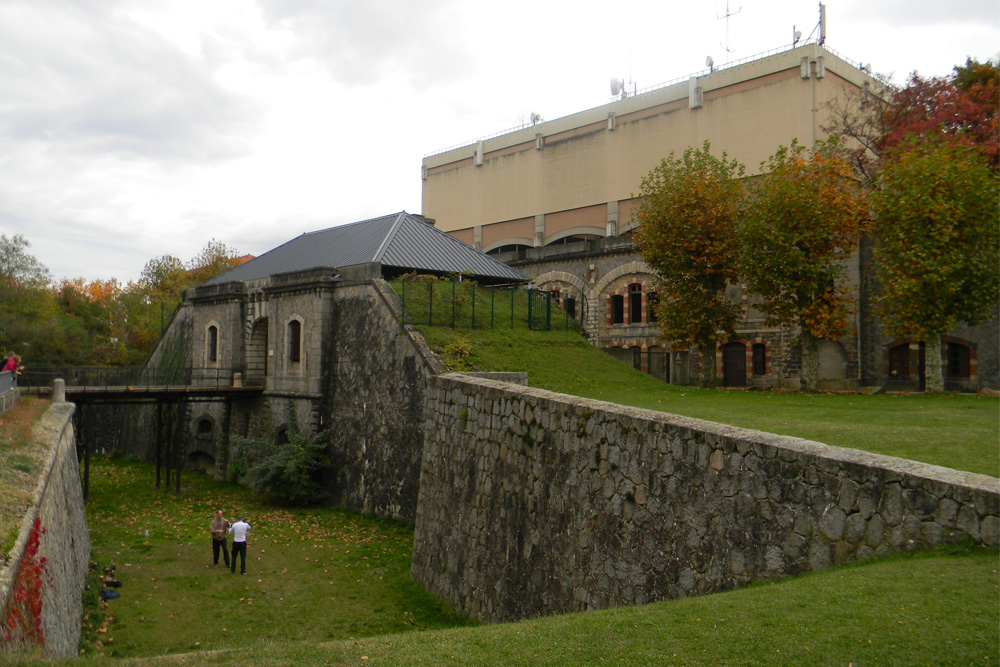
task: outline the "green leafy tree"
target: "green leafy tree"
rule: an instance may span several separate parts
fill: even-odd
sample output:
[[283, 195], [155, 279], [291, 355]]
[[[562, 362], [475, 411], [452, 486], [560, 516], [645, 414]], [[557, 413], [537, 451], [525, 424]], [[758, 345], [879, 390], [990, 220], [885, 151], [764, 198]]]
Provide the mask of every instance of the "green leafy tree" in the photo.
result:
[[40, 340], [37, 329], [42, 325], [47, 325], [57, 313], [49, 293], [50, 274], [48, 269], [27, 251], [31, 244], [21, 235], [8, 236], [0, 234], [0, 349], [7, 350], [13, 349], [25, 356], [28, 363], [38, 363], [39, 359], [33, 344]]
[[959, 320], [976, 324], [994, 316], [1000, 294], [1000, 280], [997, 269], [1000, 246], [997, 213], [1000, 208], [1000, 182], [980, 149], [928, 136], [906, 140], [890, 152], [879, 173], [878, 186], [871, 198], [876, 222], [875, 269], [883, 291], [876, 301], [876, 311], [885, 322], [886, 330], [895, 337], [923, 340], [926, 347], [926, 387], [931, 391], [943, 390], [940, 334], [954, 327]]
[[298, 506], [314, 504], [322, 501], [329, 495], [324, 480], [331, 466], [331, 460], [329, 456], [330, 431], [311, 434], [301, 432], [297, 425], [293, 408], [289, 405], [286, 411], [287, 427], [285, 434], [288, 441], [272, 443], [254, 440], [237, 436], [234, 440], [241, 450], [236, 459], [238, 466], [246, 465], [248, 483], [253, 489], [275, 504]]
[[639, 226], [635, 233], [635, 241], [645, 261], [656, 271], [659, 302], [654, 307], [665, 340], [676, 346], [698, 346], [702, 361], [701, 386], [713, 386], [716, 382], [715, 350], [718, 337], [732, 335], [741, 307], [726, 298], [727, 285], [737, 280], [738, 251], [735, 234], [744, 169], [738, 162], [711, 155], [710, 144], [706, 141], [701, 149], [687, 148], [679, 159], [672, 153], [642, 179], [639, 194], [641, 198], [637, 214]]
[[803, 355], [802, 378], [807, 389], [816, 390], [818, 378], [818, 341], [822, 338], [838, 338], [845, 331], [852, 301], [849, 288], [844, 281], [844, 262], [856, 248], [867, 217], [867, 206], [863, 193], [852, 177], [851, 166], [834, 139], [808, 150], [794, 141], [790, 147], [782, 147], [761, 166], [761, 176], [748, 184], [742, 217], [737, 227], [740, 249], [740, 272], [750, 292], [763, 298], [769, 325], [799, 325]]

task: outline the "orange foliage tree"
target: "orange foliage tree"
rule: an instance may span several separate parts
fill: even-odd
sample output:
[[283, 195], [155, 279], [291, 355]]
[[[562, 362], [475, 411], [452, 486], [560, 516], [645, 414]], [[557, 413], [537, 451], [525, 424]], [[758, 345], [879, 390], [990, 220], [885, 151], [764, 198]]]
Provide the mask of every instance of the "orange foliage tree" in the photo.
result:
[[707, 140], [701, 149], [687, 148], [679, 159], [672, 153], [642, 179], [639, 194], [641, 198], [637, 214], [639, 226], [633, 237], [643, 257], [657, 275], [656, 288], [660, 300], [654, 307], [665, 340], [676, 346], [699, 346], [702, 361], [700, 385], [713, 386], [716, 382], [715, 350], [718, 337], [732, 335], [741, 307], [726, 298], [726, 287], [737, 279], [737, 246], [734, 233], [741, 193], [740, 179], [745, 170], [738, 162], [728, 160], [724, 152], [721, 157], [713, 157]]
[[844, 262], [856, 248], [867, 217], [867, 205], [862, 191], [853, 180], [850, 165], [835, 140], [819, 143], [810, 151], [793, 141], [791, 147], [781, 147], [761, 167], [761, 176], [748, 183], [737, 234], [740, 248], [740, 273], [750, 291], [763, 299], [762, 309], [767, 315], [769, 325], [797, 325], [801, 328], [802, 380], [807, 389], [816, 390], [818, 378], [818, 341], [822, 338], [838, 339], [845, 333], [852, 302], [849, 286], [844, 283]]

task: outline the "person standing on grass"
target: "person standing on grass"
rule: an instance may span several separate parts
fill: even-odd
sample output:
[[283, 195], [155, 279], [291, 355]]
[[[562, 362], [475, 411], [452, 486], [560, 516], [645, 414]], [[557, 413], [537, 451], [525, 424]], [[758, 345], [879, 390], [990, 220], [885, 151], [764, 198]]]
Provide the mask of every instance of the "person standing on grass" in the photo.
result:
[[223, 510], [217, 510], [213, 519], [210, 525], [210, 531], [212, 536], [213, 556], [215, 567], [219, 562], [219, 555], [221, 550], [226, 568], [230, 567], [227, 539], [227, 533], [230, 527], [230, 522], [223, 518]]
[[231, 568], [231, 572], [235, 573], [237, 553], [240, 555], [240, 564], [241, 574], [246, 574], [246, 536], [251, 527], [244, 519], [243, 515], [237, 515], [237, 521], [230, 526], [228, 532], [233, 535]]

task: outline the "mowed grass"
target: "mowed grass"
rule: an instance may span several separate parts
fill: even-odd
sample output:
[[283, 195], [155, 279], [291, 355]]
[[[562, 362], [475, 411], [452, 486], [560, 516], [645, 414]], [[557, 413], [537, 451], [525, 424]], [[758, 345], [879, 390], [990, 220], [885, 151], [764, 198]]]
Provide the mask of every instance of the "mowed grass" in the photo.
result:
[[886, 394], [874, 395], [708, 389], [667, 384], [614, 359], [571, 331], [530, 331], [526, 329], [452, 329], [444, 327], [416, 327], [435, 351], [462, 349], [469, 351], [460, 358], [444, 356], [453, 367], [489, 371], [527, 371], [531, 386], [574, 395], [818, 441], [829, 445], [852, 448], [993, 476], [1000, 476], [1000, 398], [959, 394]]
[[[997, 550], [978, 547], [960, 547], [952, 551], [906, 556], [769, 583], [720, 594], [655, 603], [646, 606], [570, 614], [501, 625], [451, 629], [322, 642], [248, 636], [241, 646], [216, 652], [176, 655], [154, 662], [169, 665], [473, 665], [482, 666], [541, 665], [712, 666], [723, 665], [760, 666], [870, 665], [887, 666], [994, 666], [1000, 661], [1000, 624]], [[127, 664], [147, 664], [145, 659]]]
[[[183, 473], [181, 494], [154, 489], [155, 470], [149, 465], [97, 458], [91, 461], [90, 498], [87, 508], [93, 558], [100, 567], [115, 564], [121, 597], [107, 602], [106, 609], [90, 608], [84, 626], [84, 652], [89, 656], [129, 657], [236, 648], [248, 642], [314, 642], [464, 625], [469, 622], [412, 583], [409, 574], [413, 528], [332, 508], [286, 509], [267, 507], [248, 489], [212, 480], [204, 475]], [[248, 540], [247, 575], [231, 574], [221, 562], [214, 568], [208, 526], [217, 507], [230, 517], [242, 512], [253, 527]], [[98, 583], [92, 582], [88, 597], [94, 605]]]

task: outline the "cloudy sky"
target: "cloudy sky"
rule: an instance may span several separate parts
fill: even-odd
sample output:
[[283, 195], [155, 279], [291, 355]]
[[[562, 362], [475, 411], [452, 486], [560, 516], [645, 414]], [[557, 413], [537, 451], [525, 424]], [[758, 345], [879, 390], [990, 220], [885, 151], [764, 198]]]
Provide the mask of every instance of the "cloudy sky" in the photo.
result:
[[[135, 280], [148, 260], [169, 253], [187, 262], [212, 238], [245, 253], [259, 254], [303, 232], [399, 211], [421, 212], [419, 169], [423, 155], [519, 125], [533, 112], [550, 119], [610, 102], [609, 77], [635, 80], [640, 89], [702, 70], [707, 54], [720, 64], [789, 45], [794, 25], [808, 37], [819, 19], [815, 0], [731, 0], [711, 0], [534, 1], [522, 3], [458, 0], [0, 0], [0, 234], [26, 236], [32, 253], [58, 278]], [[995, 0], [827, 0], [827, 47], [901, 81], [914, 69], [924, 76], [945, 75], [969, 56], [982, 60], [999, 56], [1000, 10]]]

